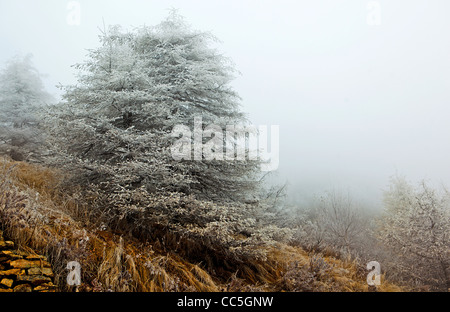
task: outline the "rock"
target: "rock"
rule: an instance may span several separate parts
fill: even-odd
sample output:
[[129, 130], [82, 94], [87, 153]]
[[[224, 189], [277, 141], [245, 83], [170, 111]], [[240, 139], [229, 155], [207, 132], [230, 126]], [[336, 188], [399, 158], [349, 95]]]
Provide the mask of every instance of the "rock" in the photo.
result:
[[54, 289], [43, 289], [45, 290], [36, 291], [39, 292], [56, 292], [56, 290]]
[[33, 267], [33, 268], [28, 269], [27, 274], [30, 275], [44, 275], [49, 277], [53, 277], [54, 276], [53, 272], [51, 268], [37, 268]]
[[40, 255], [23, 251], [14, 250], [14, 243], [11, 241], [5, 241], [0, 230], [0, 292], [30, 292], [34, 291], [39, 292], [57, 292], [57, 287], [52, 282], [54, 274], [51, 268], [51, 264], [47, 261], [47, 257]]
[[32, 260], [18, 259], [20, 260], [11, 261], [10, 264], [13, 268], [26, 269], [28, 269], [34, 267], [45, 267], [49, 268], [52, 266], [47, 261], [41, 260]]
[[31, 292], [32, 290], [32, 289], [31, 285], [27, 284], [21, 284], [14, 287], [13, 291], [16, 292]]
[[30, 283], [36, 286], [41, 284], [51, 282], [51, 278], [41, 275], [20, 275], [19, 277], [18, 275], [16, 281], [19, 282], [25, 282]]
[[[4, 251], [0, 251], [0, 261], [9, 260], [13, 260], [22, 259], [23, 257], [23, 256], [13, 251], [9, 250], [2, 250]], [[2, 260], [3, 259], [5, 260]]]
[[16, 251], [11, 251], [13, 252], [17, 255], [24, 257], [30, 256], [29, 255], [29, 253], [23, 251], [15, 250]]
[[47, 257], [39, 255], [29, 255], [24, 259], [31, 260], [40, 260], [47, 261]]
[[33, 291], [42, 292], [54, 292], [56, 289], [56, 285], [55, 285], [51, 282], [42, 284], [41, 285], [34, 288]]
[[5, 276], [9, 276], [20, 275], [25, 273], [26, 272], [20, 269], [9, 269], [11, 270], [0, 271], [0, 277]]
[[7, 286], [5, 287], [11, 288], [12, 284], [13, 286], [14, 281], [11, 279], [10, 279], [5, 278], [1, 280], [0, 283], [2, 285]]
[[14, 247], [14, 243], [12, 241], [8, 241], [0, 240], [0, 250], [4, 250], [13, 249]]

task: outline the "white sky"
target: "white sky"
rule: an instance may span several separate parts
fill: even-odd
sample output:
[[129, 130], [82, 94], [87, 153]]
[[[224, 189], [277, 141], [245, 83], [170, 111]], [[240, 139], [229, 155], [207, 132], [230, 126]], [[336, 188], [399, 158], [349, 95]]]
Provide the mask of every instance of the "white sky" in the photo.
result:
[[197, 29], [210, 31], [222, 41], [220, 49], [235, 62], [237, 68], [242, 74], [233, 84], [243, 99], [243, 108], [255, 124], [280, 125], [281, 144], [279, 177], [290, 181], [290, 190], [303, 197], [324, 189], [336, 187], [348, 189], [370, 199], [379, 198], [380, 190], [387, 186], [389, 176], [399, 172], [414, 181], [424, 178], [450, 185], [450, 35], [450, 0], [381, 0], [381, 26], [367, 25], [367, 0], [208, 0], [158, 1], [145, 0], [111, 1], [92, 0], [81, 1], [81, 25], [71, 27], [67, 22], [67, 0], [0, 0], [0, 60], [2, 64], [17, 53], [33, 53], [35, 66], [48, 76], [44, 81], [52, 93], [57, 93], [56, 84], [75, 83], [74, 72], [70, 66], [83, 61], [87, 49], [98, 46], [98, 28], [104, 24], [120, 24], [126, 27], [157, 24], [167, 16], [169, 8], [174, 7]]

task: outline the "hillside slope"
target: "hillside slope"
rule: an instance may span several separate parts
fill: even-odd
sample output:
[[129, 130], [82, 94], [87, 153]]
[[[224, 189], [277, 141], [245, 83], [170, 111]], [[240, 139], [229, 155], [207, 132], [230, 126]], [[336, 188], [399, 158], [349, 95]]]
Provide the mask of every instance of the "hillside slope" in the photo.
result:
[[[66, 266], [69, 261], [78, 261], [82, 266], [82, 283], [76, 291], [134, 291], [138, 292], [155, 291], [355, 291], [368, 291], [366, 280], [367, 270], [357, 262], [338, 259], [331, 254], [307, 252], [301, 248], [280, 243], [269, 248], [266, 259], [230, 264], [225, 260], [220, 263], [212, 263], [206, 256], [204, 261], [194, 261], [185, 257], [183, 251], [194, 247], [189, 242], [168, 232], [161, 232], [161, 236], [150, 241], [141, 240], [129, 234], [107, 228], [98, 222], [94, 212], [76, 190], [69, 194], [63, 190], [65, 177], [62, 172], [37, 165], [0, 158], [0, 230], [21, 249], [45, 255], [53, 267], [55, 283], [58, 287], [58, 291], [74, 291], [65, 283], [68, 272]], [[382, 284], [378, 287], [378, 291], [402, 291], [403, 289], [382, 279]], [[198, 254], [196, 258], [201, 259], [202, 255]]]

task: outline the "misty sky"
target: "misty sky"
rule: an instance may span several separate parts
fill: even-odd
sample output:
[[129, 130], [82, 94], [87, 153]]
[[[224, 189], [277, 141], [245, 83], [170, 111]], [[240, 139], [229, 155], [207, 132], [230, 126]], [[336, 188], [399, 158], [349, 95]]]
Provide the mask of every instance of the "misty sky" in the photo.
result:
[[98, 0], [80, 1], [81, 17], [79, 26], [67, 24], [69, 1], [59, 0], [0, 0], [0, 60], [2, 64], [16, 54], [32, 53], [34, 65], [46, 75], [45, 84], [51, 93], [58, 95], [57, 83], [70, 84], [75, 82], [74, 71], [70, 66], [85, 59], [86, 49], [98, 47], [98, 28], [104, 24], [122, 24], [127, 30], [135, 26], [157, 24], [168, 15], [168, 8], [175, 8], [197, 29], [210, 31], [221, 40], [220, 50], [234, 61], [241, 74], [232, 85], [243, 98], [243, 109], [255, 125], [279, 125], [281, 143], [279, 177], [290, 182], [290, 190], [302, 199], [325, 189], [340, 188], [371, 200], [378, 199], [390, 176], [399, 173], [414, 181], [425, 179], [450, 186], [450, 17], [450, 2], [446, 0], [381, 0], [381, 25], [371, 26], [367, 24], [367, 0], [294, 0], [290, 1], [246, 0], [208, 1], [204, 0], [162, 1], [102, 1]]

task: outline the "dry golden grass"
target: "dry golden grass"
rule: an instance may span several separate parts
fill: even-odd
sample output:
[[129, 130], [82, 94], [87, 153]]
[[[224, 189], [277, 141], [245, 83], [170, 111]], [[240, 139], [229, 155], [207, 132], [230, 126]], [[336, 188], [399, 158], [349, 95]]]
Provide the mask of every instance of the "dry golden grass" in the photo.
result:
[[52, 198], [56, 190], [60, 180], [61, 174], [54, 170], [37, 165], [14, 161], [4, 158], [0, 158], [0, 167], [3, 173], [10, 171], [11, 181], [22, 190], [31, 189], [37, 192], [42, 196]]
[[[141, 292], [184, 291], [214, 292], [223, 291], [368, 291], [366, 278], [356, 262], [341, 260], [326, 253], [319, 255], [307, 252], [301, 248], [280, 244], [270, 250], [266, 261], [251, 260], [237, 265], [227, 265], [226, 260], [220, 267], [208, 258], [202, 263], [192, 263], [181, 256], [189, 253], [189, 243], [167, 233], [166, 241], [172, 241], [172, 246], [178, 246], [176, 250], [168, 250], [159, 246], [159, 240], [149, 241], [141, 241], [134, 237], [104, 230], [96, 222], [95, 214], [75, 189], [70, 195], [63, 191], [64, 174], [55, 170], [36, 165], [0, 158], [0, 226], [8, 237], [14, 241], [20, 248], [47, 255], [52, 263], [55, 274], [55, 281], [62, 292], [70, 290], [65, 284], [65, 278], [67, 274], [66, 265], [68, 261], [79, 261], [82, 266], [83, 282], [78, 291], [134, 291]], [[401, 288], [384, 280], [378, 291], [405, 291]]]
[[[299, 272], [303, 271], [306, 275], [310, 274], [315, 277], [312, 281], [308, 281], [310, 285], [305, 285], [305, 289], [312, 285], [315, 288], [320, 291], [357, 292], [368, 292], [367, 277], [367, 272], [356, 261], [347, 259], [339, 259], [327, 253], [321, 254], [309, 253], [298, 247], [281, 245], [270, 253], [269, 261], [274, 264], [278, 264], [280, 270], [286, 271], [292, 269], [293, 263]], [[377, 287], [377, 291], [382, 292], [399, 292], [407, 290], [386, 280], [384, 274], [381, 277], [381, 285]]]
[[1, 216], [0, 223], [6, 234], [22, 249], [32, 249], [39, 253], [45, 253], [52, 262], [56, 276], [56, 281], [62, 290], [67, 290], [64, 282], [66, 262], [75, 260], [81, 262], [83, 269], [83, 279], [87, 282], [79, 289], [102, 291], [110, 290], [117, 291], [167, 291], [174, 290], [215, 291], [219, 289], [208, 274], [199, 267], [182, 261], [169, 255], [159, 255], [154, 252], [151, 245], [144, 246], [140, 243], [130, 239], [126, 240], [114, 234], [87, 225], [93, 225], [89, 208], [79, 202], [73, 197], [66, 196], [59, 191], [60, 181], [62, 174], [47, 168], [1, 158], [0, 163], [0, 177], [6, 183], [4, 189], [0, 189], [0, 194], [15, 193], [18, 199], [16, 205], [0, 206]]

